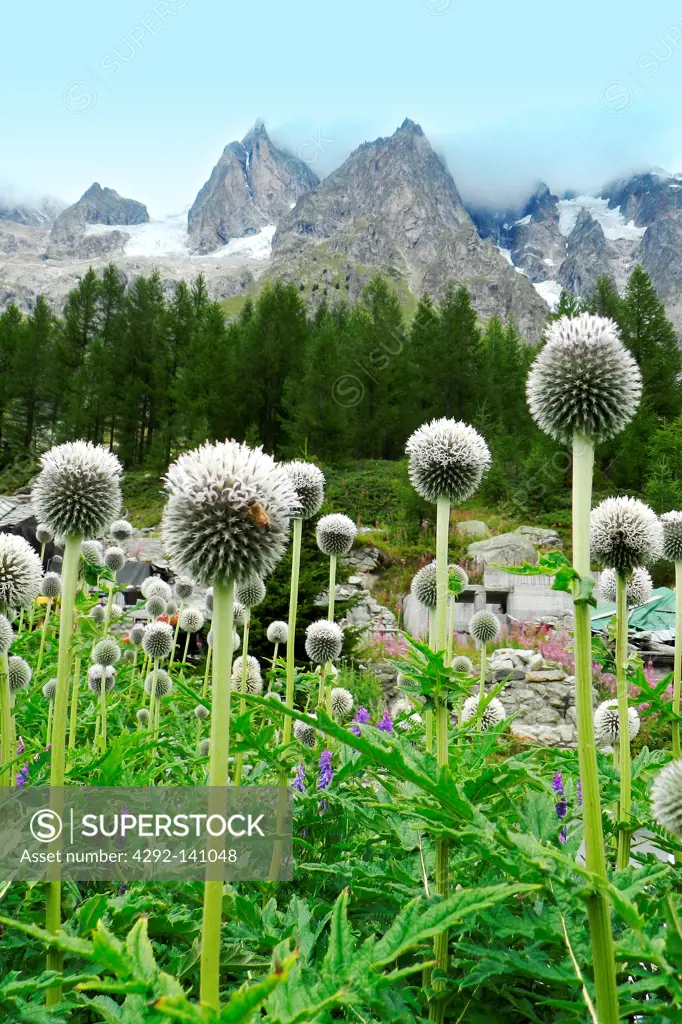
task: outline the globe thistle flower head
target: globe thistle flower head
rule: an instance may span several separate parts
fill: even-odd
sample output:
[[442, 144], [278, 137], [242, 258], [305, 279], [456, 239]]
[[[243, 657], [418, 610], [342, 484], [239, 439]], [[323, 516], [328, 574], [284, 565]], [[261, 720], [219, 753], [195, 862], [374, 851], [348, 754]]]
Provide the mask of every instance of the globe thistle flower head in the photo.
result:
[[142, 624], [135, 624], [132, 628], [130, 632], [130, 637], [132, 642], [136, 645], [140, 645], [143, 640], [146, 627]]
[[457, 655], [452, 660], [451, 667], [454, 672], [463, 674], [472, 675], [474, 671], [474, 665], [470, 658], [464, 655]]
[[92, 651], [92, 660], [97, 664], [103, 666], [113, 666], [120, 660], [121, 654], [121, 649], [117, 642], [111, 637], [105, 637], [95, 644]]
[[682, 560], [682, 512], [678, 511], [671, 511], [664, 514], [660, 517], [663, 530], [663, 558], [673, 561], [678, 561]]
[[175, 581], [174, 588], [178, 599], [183, 602], [191, 598], [194, 592], [194, 583], [189, 577], [183, 576], [179, 576]]
[[210, 743], [209, 739], [204, 739], [200, 741], [198, 748], [198, 757], [205, 758], [209, 756], [210, 747]]
[[[481, 716], [481, 729], [486, 730], [492, 728], [498, 725], [507, 717], [504, 707], [498, 698], [493, 698], [487, 705]], [[479, 704], [479, 695], [469, 697], [465, 700], [462, 711], [462, 721], [468, 722], [475, 718], [478, 712]]]
[[130, 540], [133, 534], [133, 527], [126, 519], [117, 519], [111, 526], [109, 530], [109, 535], [119, 544], [123, 544]]
[[38, 523], [36, 530], [36, 539], [41, 545], [52, 542], [54, 538], [54, 533], [45, 523]]
[[317, 522], [316, 533], [318, 547], [322, 553], [328, 556], [334, 555], [341, 556], [348, 554], [352, 548], [357, 532], [356, 524], [347, 515], [335, 513], [323, 517]]
[[456, 581], [458, 593], [469, 585], [469, 577], [466, 571], [458, 564], [449, 565], [449, 581], [451, 586], [453, 581]]
[[[628, 606], [634, 608], [646, 603], [650, 600], [654, 583], [648, 570], [642, 567], [637, 567], [626, 579], [626, 598]], [[616, 570], [606, 568], [601, 574], [599, 584], [599, 589], [602, 600], [609, 603], [616, 601]]]
[[435, 608], [437, 604], [437, 566], [435, 560], [419, 570], [412, 579], [411, 588], [411, 592], [417, 601], [425, 607], [431, 609]]
[[204, 604], [205, 604], [205, 608], [208, 613], [212, 613], [214, 604], [214, 597], [213, 588], [209, 587], [205, 595]]
[[56, 678], [52, 678], [45, 683], [42, 688], [42, 693], [46, 700], [53, 701], [56, 694], [57, 684]]
[[351, 714], [354, 704], [353, 696], [348, 690], [342, 687], [333, 687], [330, 694], [331, 700], [332, 712], [338, 718], [345, 718]]
[[148, 619], [153, 620], [166, 613], [166, 603], [163, 598], [156, 594], [154, 594], [148, 598], [145, 607]]
[[[421, 716], [417, 713], [408, 714], [413, 710], [410, 702], [404, 698], [399, 698], [391, 705], [390, 714], [399, 729], [406, 731], [422, 722]], [[409, 714], [409, 717], [403, 717]]]
[[106, 615], [106, 610], [102, 604], [96, 604], [91, 608], [90, 612], [90, 616], [96, 624], [101, 624], [105, 621]]
[[200, 704], [195, 707], [194, 714], [195, 718], [199, 721], [204, 721], [208, 719], [210, 714], [209, 709], [205, 706]]
[[50, 599], [56, 599], [61, 595], [62, 585], [61, 577], [58, 573], [52, 572], [47, 572], [43, 578], [41, 586], [41, 595]]
[[620, 433], [633, 418], [640, 401], [642, 389], [641, 374], [634, 358], [622, 344], [617, 326], [611, 319], [581, 313], [578, 317], [562, 317], [549, 327], [546, 334], [547, 342], [535, 360], [528, 377], [526, 391], [530, 412], [540, 429], [556, 440], [565, 443], [571, 443], [574, 436], [580, 434], [595, 442], [606, 440]]
[[[158, 669], [156, 681], [156, 699], [159, 700], [172, 692], [173, 688], [172, 680], [169, 674], [163, 669]], [[153, 685], [154, 673], [150, 672], [147, 676], [145, 682], [145, 690], [147, 694], [151, 696]]]
[[[246, 662], [246, 692], [253, 695], [257, 695], [261, 693], [263, 688], [263, 684], [260, 664], [254, 656], [248, 655]], [[237, 691], [241, 690], [242, 682], [243, 664], [243, 656], [238, 656], [233, 663], [232, 676], [232, 688]]]
[[104, 535], [118, 516], [121, 506], [120, 477], [123, 469], [116, 456], [103, 447], [87, 441], [74, 441], [53, 447], [41, 458], [42, 470], [32, 490], [32, 503], [39, 520], [53, 530], [56, 536], [78, 535], [82, 537], [95, 537]]
[[[594, 726], [595, 738], [599, 746], [606, 746], [613, 745], [619, 742], [620, 734], [620, 723], [617, 699], [610, 699], [599, 704], [594, 713]], [[635, 708], [628, 707], [628, 725], [629, 737], [632, 742], [640, 730], [640, 718]]]
[[136, 656], [136, 652], [129, 648], [123, 652], [123, 660], [128, 663], [134, 663]]
[[296, 493], [298, 502], [297, 518], [309, 519], [318, 513], [324, 500], [324, 493], [325, 477], [321, 470], [313, 464], [303, 461], [295, 461], [284, 465]]
[[667, 764], [656, 777], [653, 784], [651, 794], [652, 814], [657, 823], [670, 832], [678, 836], [682, 836], [682, 761], [677, 760]]
[[480, 643], [489, 643], [493, 641], [498, 637], [501, 630], [501, 623], [497, 616], [493, 613], [484, 609], [475, 614], [472, 618], [469, 625], [469, 634]]
[[267, 638], [270, 643], [287, 644], [288, 640], [288, 624], [285, 622], [280, 620], [276, 620], [269, 625], [267, 629]]
[[155, 596], [161, 597], [166, 603], [172, 598], [172, 590], [168, 583], [160, 577], [156, 576], [151, 576], [144, 581], [140, 589], [142, 594], [145, 598], [149, 598]]
[[204, 585], [230, 578], [243, 580], [252, 575], [265, 576], [272, 571], [287, 549], [290, 517], [296, 514], [298, 499], [288, 473], [260, 448], [254, 449], [234, 441], [206, 445], [181, 456], [169, 469], [165, 482], [169, 497], [163, 517], [163, 531], [166, 548], [175, 567]]
[[116, 672], [112, 665], [104, 666], [100, 664], [93, 664], [88, 671], [87, 683], [89, 690], [95, 694], [101, 694], [102, 681], [104, 684], [105, 693], [109, 693], [114, 688], [116, 680]]
[[235, 590], [236, 602], [248, 609], [255, 607], [262, 602], [266, 594], [266, 586], [262, 579], [255, 574], [237, 583]]
[[193, 608], [189, 608], [184, 610], [180, 618], [180, 629], [188, 633], [194, 633], [199, 631], [204, 625], [204, 619], [202, 613], [198, 610]]
[[239, 625], [243, 627], [250, 618], [248, 608], [239, 600], [235, 599], [233, 603], [233, 617], [235, 624]]
[[322, 664], [337, 660], [340, 656], [343, 644], [343, 631], [338, 624], [324, 620], [318, 620], [307, 627], [306, 631], [305, 650], [311, 661]]
[[627, 574], [637, 567], [653, 563], [662, 555], [663, 529], [655, 513], [645, 503], [630, 497], [606, 498], [592, 511], [590, 521], [590, 533], [591, 553], [594, 559], [602, 565]]
[[39, 594], [42, 580], [42, 566], [39, 558], [31, 546], [21, 537], [6, 533], [0, 533], [0, 608], [19, 607], [30, 606]]
[[169, 601], [166, 606], [165, 613], [169, 618], [173, 618], [178, 612], [178, 605], [173, 601]]
[[6, 653], [9, 649], [14, 638], [14, 630], [8, 618], [4, 614], [0, 614], [0, 653]]
[[146, 654], [153, 659], [169, 657], [173, 649], [174, 638], [173, 629], [168, 623], [160, 622], [151, 622], [144, 629], [142, 644], [143, 649]]
[[8, 669], [9, 685], [10, 689], [13, 693], [28, 688], [32, 678], [32, 670], [28, 663], [22, 658], [18, 656], [11, 656], [8, 660]]
[[111, 546], [104, 551], [104, 559], [105, 565], [112, 573], [117, 573], [124, 567], [126, 560], [125, 552], [119, 547], [115, 546]]
[[469, 424], [451, 419], [442, 418], [433, 420], [417, 429], [408, 440], [406, 450], [409, 460], [408, 472], [411, 483], [419, 495], [426, 500], [434, 502], [440, 497], [446, 497], [455, 502], [461, 502], [472, 496], [480, 485], [491, 464], [491, 453], [483, 437]]
[[136, 713], [136, 717], [139, 724], [143, 726], [147, 726], [149, 722], [150, 714], [149, 710], [146, 708], [140, 708]]
[[96, 540], [86, 540], [82, 542], [81, 553], [84, 560], [91, 566], [95, 568], [104, 568], [104, 549], [100, 542]]
[[[315, 747], [317, 742], [317, 733], [313, 726], [299, 720], [295, 720], [293, 727], [293, 733], [296, 740], [302, 745], [311, 749]], [[309, 714], [308, 717], [314, 719], [316, 718], [316, 714]]]

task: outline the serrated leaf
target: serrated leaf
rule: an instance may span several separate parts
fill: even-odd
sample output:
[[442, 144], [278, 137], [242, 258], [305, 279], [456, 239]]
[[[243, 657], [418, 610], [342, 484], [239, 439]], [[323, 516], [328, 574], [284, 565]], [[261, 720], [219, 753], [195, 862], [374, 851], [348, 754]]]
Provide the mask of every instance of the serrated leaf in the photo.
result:
[[82, 904], [78, 911], [79, 933], [80, 936], [87, 936], [97, 925], [99, 921], [105, 914], [108, 902], [108, 898], [106, 894], [98, 894], [91, 897]]
[[128, 934], [126, 938], [126, 949], [131, 961], [134, 976], [153, 986], [158, 976], [158, 969], [152, 947], [148, 937], [146, 917], [141, 917]]

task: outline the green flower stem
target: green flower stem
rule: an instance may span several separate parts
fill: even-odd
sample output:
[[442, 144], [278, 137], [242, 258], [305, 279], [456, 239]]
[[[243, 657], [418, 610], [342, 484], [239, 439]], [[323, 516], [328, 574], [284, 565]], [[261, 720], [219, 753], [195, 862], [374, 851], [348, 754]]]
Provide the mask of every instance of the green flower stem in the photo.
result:
[[76, 742], [77, 722], [77, 715], [80, 685], [81, 660], [80, 656], [75, 658], [71, 697], [69, 739], [68, 744], [70, 750], [75, 749]]
[[22, 607], [20, 612], [20, 616], [19, 621], [17, 628], [17, 633], [20, 635], [23, 629], [25, 609]]
[[41, 543], [41, 550], [40, 557], [41, 567], [44, 563], [44, 555], [46, 546], [46, 542]]
[[100, 744], [100, 750], [102, 754], [105, 753], [107, 744], [107, 716], [106, 693], [106, 678], [103, 672], [100, 682], [100, 713], [101, 721]]
[[184, 608], [184, 602], [181, 598], [181, 601], [178, 613], [174, 634], [173, 647], [170, 658], [169, 665], [169, 672], [172, 667], [174, 660], [178, 638], [180, 625], [180, 621]]
[[447, 634], [447, 655], [446, 662], [449, 667], [452, 661], [454, 640], [454, 622], [455, 602], [453, 597], [450, 593], [448, 596], [448, 611]]
[[328, 622], [334, 622], [335, 602], [336, 570], [337, 564], [337, 554], [330, 554], [330, 561], [329, 587], [328, 608]]
[[114, 584], [108, 580], [106, 584], [108, 588], [108, 594], [104, 625], [104, 636], [108, 635], [111, 617], [114, 594]]
[[[293, 709], [294, 702], [295, 672], [295, 649], [296, 627], [302, 532], [302, 521], [299, 517], [292, 520], [292, 561], [290, 595], [288, 624], [289, 628], [289, 640], [287, 646], [286, 673], [286, 699], [285, 703], [288, 708]], [[283, 730], [283, 746], [288, 745], [291, 741], [292, 719], [286, 715]], [[286, 776], [284, 781], [279, 784], [286, 785]]]
[[[229, 737], [231, 702], [231, 674], [233, 639], [234, 581], [229, 580], [225, 583], [216, 581], [214, 585], [213, 646], [215, 653], [214, 661], [208, 786], [212, 788], [228, 786]], [[220, 1006], [219, 992], [220, 988], [219, 968], [221, 949], [221, 925], [223, 880], [205, 879], [201, 943], [200, 980], [200, 1001], [218, 1013]], [[218, 805], [223, 801], [218, 797]]]
[[[617, 624], [616, 643], [616, 670], [619, 723], [619, 746], [620, 792], [619, 815], [621, 825], [629, 820], [631, 815], [631, 763], [628, 710], [628, 694], [626, 668], [627, 653], [628, 617], [625, 574], [616, 572], [616, 620]], [[631, 833], [622, 828], [618, 834], [617, 868], [623, 869], [629, 866]]]
[[[583, 799], [584, 836], [587, 869], [606, 881], [606, 866], [592, 706], [592, 651], [590, 606], [583, 601], [574, 605], [575, 628], [576, 695], [579, 765]], [[614, 950], [609, 902], [604, 892], [595, 890], [586, 899], [591, 938], [599, 1024], [618, 1024], [619, 1016]], [[590, 516], [594, 454], [594, 443], [580, 435], [576, 435], [573, 444], [573, 484], [572, 507], [573, 531], [573, 566], [580, 576], [588, 578], [590, 571]]]
[[48, 597], [41, 635], [41, 639], [36, 670], [36, 679], [39, 675], [41, 670], [44, 652], [46, 636], [50, 618], [52, 603], [52, 599]]
[[[245, 695], [247, 691], [247, 670], [249, 639], [250, 625], [250, 609], [247, 609], [247, 614], [245, 621], [242, 642], [242, 665], [239, 712], [240, 716], [246, 714], [246, 704]], [[239, 752], [236, 760], [235, 775], [234, 782], [235, 786], [240, 786], [241, 782], [243, 767], [243, 761], [244, 757], [243, 752]]]
[[0, 776], [0, 786], [12, 786], [11, 772], [8, 766], [16, 755], [16, 750], [12, 740], [13, 735], [12, 714], [12, 698], [9, 683], [8, 653], [4, 650], [0, 656], [0, 685], [1, 721], [0, 730], [2, 753], [1, 761], [2, 769]]
[[[424, 715], [425, 721], [425, 747], [427, 753], [433, 753], [434, 712], [432, 708], [427, 708]], [[435, 642], [435, 616], [433, 610], [430, 608], [428, 613], [429, 619], [429, 624], [428, 643], [432, 651], [437, 650]]]
[[[682, 561], [677, 560], [675, 564], [675, 591], [676, 635], [674, 659], [672, 711], [676, 714], [680, 714], [682, 667]], [[680, 740], [680, 722], [675, 720], [672, 724], [672, 748], [673, 758], [677, 760], [682, 756]]]
[[[150, 700], [150, 714], [148, 722], [148, 731], [151, 732], [155, 740], [157, 736], [157, 702], [158, 704], [157, 690], [159, 659], [155, 657], [153, 663], [153, 670]], [[156, 756], [156, 747], [154, 746], [152, 750], [152, 756]]]
[[212, 647], [209, 645], [207, 655], [204, 678], [202, 693], [202, 698], [207, 698], [208, 690], [212, 657]]
[[183, 655], [183, 663], [187, 662], [188, 651], [191, 634], [187, 631]]
[[274, 673], [275, 667], [277, 661], [278, 655], [279, 642], [275, 642], [273, 656], [271, 662], [271, 668]]
[[480, 651], [480, 674], [479, 697], [479, 701], [482, 701], [485, 695], [485, 688], [487, 669], [487, 643], [482, 640]]

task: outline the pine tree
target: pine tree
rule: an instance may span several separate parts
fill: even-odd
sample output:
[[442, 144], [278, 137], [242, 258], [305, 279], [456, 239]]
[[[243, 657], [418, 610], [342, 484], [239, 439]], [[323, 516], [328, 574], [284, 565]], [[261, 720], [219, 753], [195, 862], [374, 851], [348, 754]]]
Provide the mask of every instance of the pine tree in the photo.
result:
[[21, 313], [16, 304], [11, 303], [0, 317], [0, 459], [3, 465], [11, 457], [5, 437], [5, 430], [6, 420], [9, 416], [11, 405], [15, 397], [15, 390], [12, 375], [15, 353], [20, 343], [20, 338], [26, 327]]
[[24, 329], [19, 332], [12, 360], [13, 392], [17, 410], [17, 418], [15, 426], [15, 442], [26, 451], [40, 450], [49, 445], [52, 437], [44, 429], [50, 424], [55, 394], [52, 360], [55, 331], [55, 320], [52, 311], [43, 296], [39, 296], [32, 314], [27, 318]]

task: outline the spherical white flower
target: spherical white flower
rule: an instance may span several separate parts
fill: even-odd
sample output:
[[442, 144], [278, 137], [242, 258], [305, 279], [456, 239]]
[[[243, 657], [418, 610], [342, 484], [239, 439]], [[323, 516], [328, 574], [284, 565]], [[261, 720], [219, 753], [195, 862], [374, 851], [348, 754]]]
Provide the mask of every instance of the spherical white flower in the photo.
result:
[[41, 585], [41, 595], [50, 599], [55, 599], [60, 596], [62, 588], [62, 583], [60, 575], [54, 572], [47, 572], [43, 578]]
[[169, 601], [166, 606], [165, 613], [169, 619], [173, 618], [178, 612], [178, 605], [173, 601]]
[[267, 629], [267, 637], [268, 641], [274, 644], [287, 644], [288, 640], [288, 623], [278, 620], [271, 623]]
[[[416, 712], [408, 714], [413, 711], [411, 702], [405, 698], [400, 697], [390, 706], [390, 714], [399, 729], [403, 731], [407, 731], [413, 727], [422, 723], [422, 717]], [[410, 714], [408, 718], [403, 716]]]
[[81, 552], [84, 560], [90, 565], [95, 568], [104, 568], [104, 550], [102, 544], [96, 540], [85, 540], [82, 545]]
[[189, 577], [181, 576], [175, 580], [175, 591], [177, 596], [181, 601], [185, 601], [192, 597], [194, 590], [194, 583]]
[[147, 598], [154, 596], [161, 597], [166, 604], [172, 597], [172, 590], [168, 583], [160, 577], [156, 576], [150, 576], [142, 584], [140, 589], [143, 596]]
[[488, 643], [493, 641], [498, 637], [501, 630], [501, 623], [497, 616], [493, 613], [484, 609], [475, 614], [472, 618], [469, 625], [469, 632], [472, 637], [482, 643]]
[[590, 540], [592, 557], [603, 566], [629, 574], [636, 567], [651, 564], [661, 557], [662, 549], [662, 527], [655, 513], [640, 500], [629, 497], [606, 498], [592, 511], [590, 522]]
[[284, 465], [297, 495], [299, 505], [295, 516], [302, 519], [308, 519], [317, 514], [321, 507], [324, 499], [324, 493], [325, 477], [321, 470], [313, 464], [302, 461], [295, 461]]
[[411, 586], [411, 592], [417, 601], [425, 607], [431, 609], [435, 608], [437, 604], [437, 566], [435, 560], [419, 570], [412, 579]]
[[116, 456], [103, 447], [84, 441], [74, 441], [53, 447], [41, 458], [42, 470], [32, 490], [32, 503], [38, 517], [59, 537], [78, 535], [82, 537], [96, 537], [105, 534], [120, 512], [121, 506], [120, 478], [122, 467]]
[[[629, 607], [637, 607], [648, 602], [651, 597], [653, 585], [651, 576], [647, 569], [638, 566], [626, 579], [626, 599]], [[614, 569], [606, 568], [601, 574], [599, 584], [599, 592], [604, 602], [616, 602], [616, 573]]]
[[[293, 733], [296, 740], [302, 745], [311, 749], [315, 747], [317, 740], [317, 734], [315, 729], [310, 725], [302, 721], [296, 720], [293, 726]], [[313, 719], [317, 718], [316, 714], [309, 714], [308, 717]]]
[[116, 641], [110, 637], [105, 637], [94, 645], [92, 652], [92, 661], [103, 666], [113, 666], [118, 662], [121, 656], [121, 649]]
[[[495, 727], [507, 717], [504, 707], [499, 699], [493, 698], [487, 705], [481, 716], [481, 728], [484, 730]], [[479, 705], [479, 695], [469, 697], [465, 700], [462, 711], [462, 720], [465, 722], [471, 721], [477, 714]]]
[[670, 763], [663, 768], [654, 781], [652, 788], [652, 815], [659, 825], [676, 835], [682, 835], [682, 761], [677, 760]]
[[154, 594], [148, 598], [145, 607], [147, 615], [150, 620], [155, 619], [164, 614], [166, 610], [166, 602], [158, 595]]
[[682, 560], [682, 512], [678, 511], [671, 511], [664, 514], [660, 517], [663, 530], [663, 558], [674, 561]]
[[169, 498], [163, 517], [163, 530], [165, 545], [174, 566], [205, 585], [233, 578], [242, 580], [252, 575], [265, 576], [271, 572], [286, 551], [290, 519], [297, 509], [298, 499], [287, 471], [259, 448], [254, 450], [233, 440], [221, 443], [207, 444], [181, 456], [169, 469], [166, 482]]
[[136, 653], [132, 649], [128, 648], [123, 653], [123, 660], [130, 664], [134, 664], [136, 659]]
[[[613, 745], [619, 741], [619, 723], [618, 700], [610, 699], [599, 704], [594, 713], [594, 724], [595, 738], [598, 745], [603, 746]], [[635, 708], [629, 707], [628, 712], [629, 737], [631, 741], [635, 738], [639, 731], [640, 725], [640, 718]]]
[[335, 513], [323, 517], [318, 521], [316, 530], [318, 546], [322, 553], [328, 556], [334, 555], [341, 556], [348, 554], [352, 548], [357, 532], [356, 524], [347, 515]]
[[136, 713], [136, 717], [140, 725], [147, 726], [149, 721], [150, 715], [148, 708], [140, 708]]
[[235, 599], [233, 602], [233, 618], [235, 624], [243, 627], [250, 619], [250, 613], [248, 608], [240, 601]]
[[[233, 653], [239, 650], [241, 646], [241, 636], [235, 629], [233, 632]], [[207, 635], [207, 643], [209, 648], [213, 648], [213, 631], [214, 630], [210, 629]]]
[[339, 718], [346, 718], [352, 711], [354, 704], [353, 696], [348, 690], [342, 687], [333, 687], [330, 694], [332, 711], [335, 716]]
[[160, 622], [151, 622], [144, 629], [142, 644], [144, 652], [152, 658], [164, 658], [169, 657], [173, 649], [174, 637], [173, 629], [168, 623]]
[[8, 618], [4, 615], [0, 613], [0, 653], [4, 653], [8, 651], [14, 638], [14, 630]]
[[[204, 604], [205, 602], [205, 608], [208, 613], [212, 613], [213, 609], [214, 599], [213, 588], [209, 587], [205, 595]], [[206, 616], [210, 618], [210, 614]]]
[[462, 673], [472, 675], [474, 670], [473, 662], [466, 656], [462, 655], [458, 655], [453, 658], [451, 665], [452, 670], [457, 673]]
[[[246, 692], [250, 694], [257, 695], [261, 693], [263, 688], [263, 684], [260, 665], [257, 659], [253, 656], [249, 655], [246, 662]], [[233, 663], [232, 676], [232, 688], [237, 691], [241, 690], [242, 683], [243, 663], [243, 656], [238, 656]]]
[[209, 739], [204, 739], [199, 743], [198, 752], [198, 756], [204, 758], [209, 756], [210, 747], [210, 743]]
[[435, 502], [439, 497], [448, 497], [451, 501], [461, 502], [472, 496], [480, 485], [491, 464], [491, 453], [483, 437], [470, 424], [442, 417], [423, 425], [414, 432], [407, 442], [406, 451], [409, 458], [409, 478], [417, 493], [426, 500]]
[[469, 577], [466, 571], [459, 564], [451, 564], [448, 569], [450, 580], [456, 580], [459, 585], [459, 590], [461, 591], [469, 585]]
[[99, 664], [95, 664], [89, 667], [88, 673], [87, 684], [90, 691], [96, 694], [100, 694], [101, 690], [102, 681], [104, 678], [104, 683], [105, 693], [109, 693], [114, 688], [116, 680], [116, 672], [113, 666], [104, 666]]
[[47, 544], [54, 540], [54, 533], [45, 523], [38, 523], [36, 530], [36, 539], [41, 544]]
[[576, 317], [564, 317], [551, 324], [546, 333], [547, 343], [536, 358], [527, 381], [527, 397], [531, 414], [540, 428], [556, 440], [569, 444], [578, 432], [595, 442], [613, 437], [624, 429], [634, 416], [640, 401], [642, 388], [641, 375], [635, 360], [621, 342], [617, 325], [612, 320], [587, 314]]
[[120, 544], [126, 543], [133, 536], [133, 527], [126, 519], [119, 519], [113, 523], [109, 530], [109, 535]]
[[180, 629], [187, 633], [194, 633], [199, 631], [204, 625], [204, 618], [199, 610], [191, 608], [184, 610], [180, 618]]
[[14, 692], [25, 689], [29, 686], [32, 678], [32, 670], [28, 663], [22, 658], [18, 656], [10, 656], [8, 660], [8, 666], [9, 686], [11, 691]]
[[140, 645], [143, 641], [145, 630], [145, 626], [142, 624], [137, 624], [132, 627], [130, 633], [130, 637], [132, 642], [136, 645]]
[[235, 588], [235, 594], [236, 602], [248, 609], [255, 607], [262, 602], [266, 594], [266, 586], [262, 579], [255, 575], [251, 576], [238, 582]]
[[309, 625], [306, 630], [305, 650], [311, 661], [323, 664], [329, 661], [336, 661], [340, 656], [343, 644], [343, 631], [338, 624], [324, 620], [319, 620]]
[[194, 712], [195, 718], [199, 721], [204, 721], [208, 719], [210, 714], [209, 709], [205, 706], [200, 704], [196, 706]]
[[42, 690], [43, 695], [47, 700], [52, 701], [56, 695], [57, 683], [56, 678], [52, 678], [43, 685]]
[[[169, 674], [163, 669], [157, 669], [156, 692], [156, 699], [159, 700], [172, 692], [173, 688], [172, 680]], [[147, 694], [151, 696], [153, 685], [154, 673], [150, 672], [147, 676], [145, 682], [145, 690]]]
[[106, 549], [104, 555], [105, 566], [114, 573], [118, 572], [125, 566], [126, 558], [125, 552], [119, 547], [113, 546]]
[[42, 577], [42, 568], [40, 560], [31, 546], [21, 537], [6, 533], [0, 533], [0, 608], [23, 607], [30, 606], [40, 592]]

